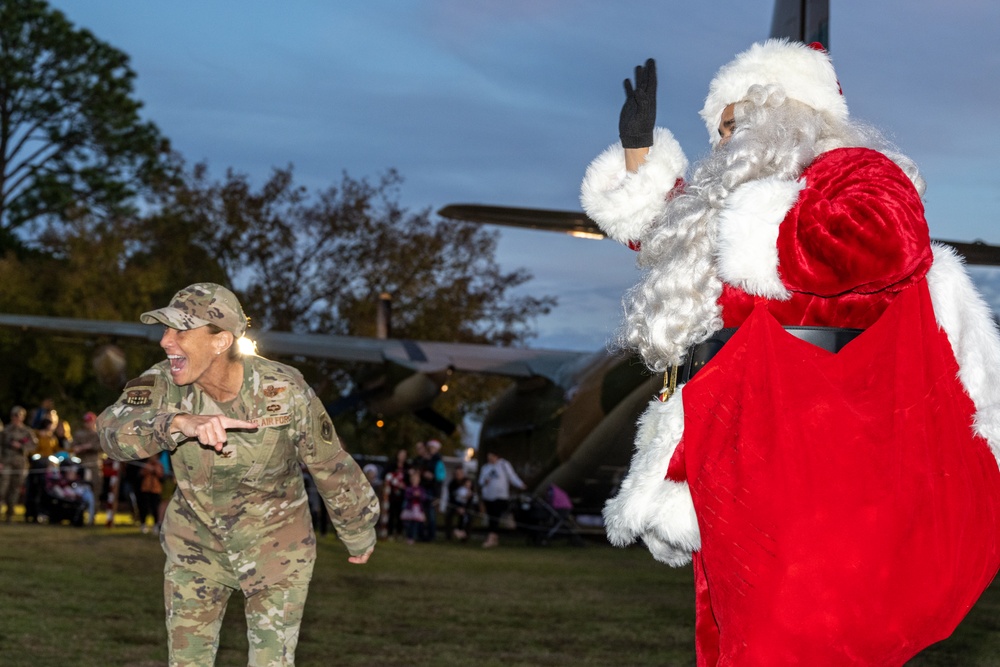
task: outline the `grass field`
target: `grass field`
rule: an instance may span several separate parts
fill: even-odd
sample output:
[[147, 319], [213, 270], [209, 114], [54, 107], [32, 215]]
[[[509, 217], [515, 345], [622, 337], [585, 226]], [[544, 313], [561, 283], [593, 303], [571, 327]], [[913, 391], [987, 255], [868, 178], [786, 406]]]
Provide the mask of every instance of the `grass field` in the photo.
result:
[[[644, 549], [614, 549], [596, 542], [581, 548], [558, 544], [543, 548], [527, 546], [511, 535], [499, 549], [483, 550], [476, 544], [424, 544], [380, 543], [368, 566], [350, 566], [338, 541], [332, 536], [320, 539], [319, 556], [297, 654], [297, 665], [430, 666], [694, 665], [692, 581], [690, 567], [676, 570], [657, 564]], [[82, 528], [16, 524], [0, 526], [0, 664], [4, 667], [152, 667], [166, 664], [161, 595], [163, 557], [157, 540], [130, 527]], [[988, 591], [951, 639], [930, 648], [909, 665], [974, 666], [1000, 665], [1000, 583]], [[241, 601], [237, 594], [230, 603], [217, 665], [246, 665], [246, 644]]]

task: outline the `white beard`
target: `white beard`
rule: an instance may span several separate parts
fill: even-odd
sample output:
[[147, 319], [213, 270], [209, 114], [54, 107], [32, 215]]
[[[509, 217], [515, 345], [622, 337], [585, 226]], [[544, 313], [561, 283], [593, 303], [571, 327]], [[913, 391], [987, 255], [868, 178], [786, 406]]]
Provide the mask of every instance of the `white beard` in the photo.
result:
[[[720, 219], [726, 217], [733, 193], [743, 185], [765, 181], [790, 187], [781, 189], [784, 204], [792, 204], [797, 190], [790, 186], [820, 153], [843, 146], [867, 146], [883, 151], [903, 167], [920, 189], [923, 183], [912, 162], [894, 151], [877, 132], [854, 123], [832, 123], [828, 117], [795, 101], [787, 101], [781, 91], [755, 86], [737, 110], [737, 131], [728, 144], [701, 160], [682, 194], [668, 203], [661, 217], [644, 231], [638, 261], [643, 277], [624, 297], [625, 322], [617, 337], [618, 346], [637, 350], [652, 371], [661, 372], [681, 362], [688, 348], [704, 340], [723, 326], [718, 302], [724, 282], [770, 298], [788, 298], [780, 279], [742, 283], [727, 279], [726, 267], [718, 264]], [[775, 207], [777, 218], [771, 223], [774, 235], [787, 208]], [[743, 214], [729, 212], [734, 219]], [[791, 192], [792, 202], [784, 201]]]

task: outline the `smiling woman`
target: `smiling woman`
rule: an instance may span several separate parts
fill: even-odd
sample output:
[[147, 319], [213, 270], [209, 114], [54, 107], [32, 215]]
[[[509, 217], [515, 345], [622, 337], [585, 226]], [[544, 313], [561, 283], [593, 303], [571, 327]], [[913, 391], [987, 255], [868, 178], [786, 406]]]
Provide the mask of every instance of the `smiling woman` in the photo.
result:
[[113, 459], [134, 461], [169, 451], [178, 486], [162, 524], [162, 544], [166, 553], [165, 596], [171, 664], [212, 664], [218, 644], [218, 633], [229, 597], [235, 589], [244, 592], [252, 664], [293, 664], [302, 613], [315, 558], [315, 543], [301, 468], [308, 467], [352, 563], [365, 564], [374, 549], [378, 502], [372, 488], [352, 458], [344, 452], [325, 408], [296, 369], [252, 355], [243, 356], [236, 344], [245, 331], [247, 319], [234, 293], [214, 283], [197, 283], [177, 292], [169, 306], [141, 314], [142, 323], [165, 325], [160, 344], [168, 358], [127, 384], [120, 400], [105, 410], [97, 421], [103, 447]]
[[[160, 344], [167, 353], [172, 378], [177, 385], [185, 385], [195, 383], [218, 399], [229, 400], [226, 396], [238, 388], [238, 379], [235, 386], [230, 377], [237, 372], [242, 375], [238, 348], [234, 345], [235, 339], [231, 333], [223, 331], [215, 333], [210, 330], [212, 324], [189, 330], [179, 330], [166, 326]], [[223, 351], [227, 352], [225, 357], [221, 356]]]

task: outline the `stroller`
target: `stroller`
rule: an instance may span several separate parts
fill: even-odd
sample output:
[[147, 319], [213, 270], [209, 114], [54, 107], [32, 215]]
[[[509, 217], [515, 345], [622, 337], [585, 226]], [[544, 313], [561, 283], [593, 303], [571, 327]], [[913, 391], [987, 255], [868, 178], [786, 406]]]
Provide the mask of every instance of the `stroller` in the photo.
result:
[[547, 546], [560, 537], [566, 538], [572, 546], [584, 546], [585, 543], [571, 515], [573, 505], [567, 493], [555, 484], [551, 484], [542, 495], [521, 496], [516, 504], [515, 517], [517, 523], [526, 533], [529, 544], [537, 546]]
[[81, 460], [74, 457], [49, 457], [44, 473], [44, 481], [38, 495], [38, 515], [47, 519], [48, 524], [59, 524], [67, 522], [74, 526], [83, 526], [86, 512], [90, 509], [86, 498], [90, 487], [83, 481]]

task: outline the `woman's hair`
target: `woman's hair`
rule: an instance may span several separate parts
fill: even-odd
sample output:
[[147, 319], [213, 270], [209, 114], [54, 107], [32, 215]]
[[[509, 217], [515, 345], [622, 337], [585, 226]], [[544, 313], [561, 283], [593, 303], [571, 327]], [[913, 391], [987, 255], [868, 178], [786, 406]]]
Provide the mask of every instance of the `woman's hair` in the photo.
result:
[[[236, 339], [235, 334], [233, 340], [227, 350], [227, 359], [230, 361], [239, 361], [243, 356]], [[227, 330], [225, 330], [210, 322], [209, 324], [205, 325], [208, 329], [209, 333], [213, 335], [217, 335]]]
[[642, 240], [637, 262], [644, 275], [623, 299], [625, 318], [612, 346], [637, 350], [651, 370], [658, 373], [682, 361], [688, 348], [702, 341], [723, 326], [718, 301], [723, 287], [716, 268], [717, 218], [731, 193], [745, 183], [768, 177], [794, 181], [819, 154], [838, 147], [865, 146], [884, 153], [904, 170], [922, 195], [925, 186], [913, 162], [898, 152], [877, 130], [854, 121], [840, 122], [799, 102], [787, 99], [780, 87], [753, 85], [735, 108], [736, 128], [729, 142], [701, 161], [682, 193], [671, 202], [664, 217], [649, 228]]

